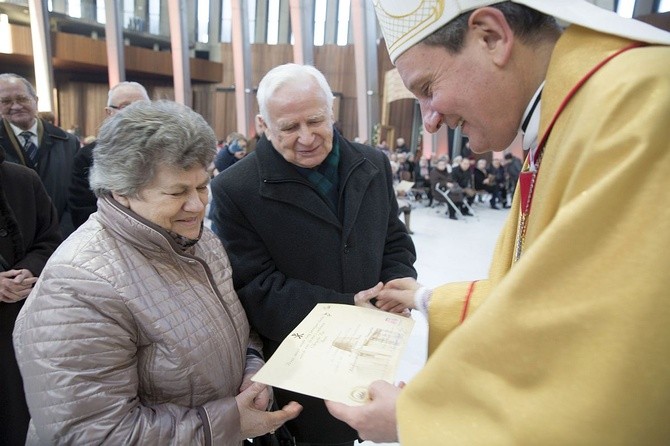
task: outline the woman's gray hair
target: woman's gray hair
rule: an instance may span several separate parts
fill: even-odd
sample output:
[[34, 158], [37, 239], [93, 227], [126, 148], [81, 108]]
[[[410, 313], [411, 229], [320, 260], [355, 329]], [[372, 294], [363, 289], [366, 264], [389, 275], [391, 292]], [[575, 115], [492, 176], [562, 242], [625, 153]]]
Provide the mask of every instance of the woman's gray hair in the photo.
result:
[[308, 80], [311, 78], [316, 81], [324, 93], [326, 100], [328, 109], [332, 110], [334, 98], [332, 91], [325, 77], [319, 70], [312, 66], [292, 63], [287, 63], [276, 67], [270, 70], [260, 81], [257, 92], [257, 98], [260, 114], [266, 123], [271, 123], [267, 108], [267, 102], [278, 88], [289, 82]]
[[[548, 38], [555, 39], [560, 35], [561, 29], [554, 17], [546, 15], [531, 8], [508, 1], [489, 5], [492, 7], [498, 9], [502, 12], [515, 35], [522, 41], [531, 44]], [[464, 46], [465, 36], [469, 27], [468, 22], [473, 10], [463, 13], [424, 39], [421, 43], [431, 46], [440, 46], [446, 48], [451, 54], [458, 54]]]
[[186, 106], [170, 101], [139, 101], [130, 105], [104, 122], [100, 130], [96, 145], [93, 151], [93, 165], [90, 172], [90, 187], [98, 197], [114, 192], [122, 196], [135, 197], [153, 180], [158, 166], [165, 165], [186, 170], [197, 166], [208, 167], [216, 154], [216, 138], [212, 129], [201, 116]]

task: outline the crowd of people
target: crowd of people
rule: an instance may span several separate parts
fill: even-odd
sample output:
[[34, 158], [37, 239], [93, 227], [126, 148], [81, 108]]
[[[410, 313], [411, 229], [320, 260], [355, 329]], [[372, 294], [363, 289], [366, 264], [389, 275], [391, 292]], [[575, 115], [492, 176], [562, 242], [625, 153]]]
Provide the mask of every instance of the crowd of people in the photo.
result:
[[413, 183], [412, 189], [400, 195], [399, 199], [403, 200], [405, 214], [408, 215], [413, 203], [427, 202], [427, 206], [431, 207], [435, 204], [444, 203], [448, 209], [444, 212], [450, 219], [457, 220], [461, 216], [472, 216], [471, 205], [477, 200], [488, 203], [492, 209], [509, 208], [522, 163], [521, 159], [509, 152], [502, 157], [494, 157], [490, 164], [486, 158], [473, 159], [456, 155], [452, 163], [447, 155], [443, 155], [434, 160], [420, 156], [417, 162], [414, 154], [406, 152], [389, 152], [388, 156], [390, 160], [396, 184], [405, 181]]
[[[670, 390], [670, 364], [663, 356], [670, 346], [667, 263], [664, 196], [669, 132], [663, 118], [670, 115], [669, 33], [618, 16], [579, 0], [464, 1], [442, 9], [432, 22], [390, 0], [378, 0], [375, 7], [391, 58], [407, 88], [418, 98], [426, 130], [435, 133], [441, 126], [460, 127], [469, 140], [467, 156], [432, 160], [412, 152], [404, 138], [375, 147], [343, 137], [333, 116], [333, 93], [324, 75], [313, 66], [289, 63], [272, 68], [259, 82], [256, 138], [233, 132], [220, 142], [204, 118], [184, 105], [152, 98], [141, 84], [125, 81], [109, 89], [104, 121], [94, 142], [82, 145], [75, 131], [61, 130], [50, 116], [38, 114], [35, 87], [18, 74], [0, 73], [0, 444], [240, 444], [353, 445], [358, 439], [407, 444], [667, 444], [670, 433], [665, 417]], [[317, 303], [347, 304], [408, 315], [410, 308], [424, 313], [429, 321], [429, 359], [410, 383], [373, 382], [369, 403], [354, 407], [255, 383], [252, 377]], [[494, 253], [488, 278], [427, 288], [417, 281], [408, 196], [419, 191], [431, 205], [445, 202], [449, 218], [468, 215], [476, 199], [493, 208], [512, 208]], [[525, 162], [509, 153], [486, 160], [486, 151], [504, 152], [520, 131], [524, 137]], [[211, 193], [211, 229], [204, 224]], [[653, 219], [641, 223], [648, 209], [659, 210]], [[554, 17], [577, 25], [561, 29]]]

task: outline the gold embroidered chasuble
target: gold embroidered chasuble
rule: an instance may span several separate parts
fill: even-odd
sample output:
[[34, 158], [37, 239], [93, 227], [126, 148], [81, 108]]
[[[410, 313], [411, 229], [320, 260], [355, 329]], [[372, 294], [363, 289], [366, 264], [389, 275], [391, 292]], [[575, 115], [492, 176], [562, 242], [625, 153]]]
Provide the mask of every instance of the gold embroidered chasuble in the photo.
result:
[[[625, 52], [604, 65], [577, 93], [560, 116], [548, 140], [536, 184], [522, 257], [513, 263], [519, 212], [518, 188], [508, 220], [496, 246], [488, 278], [475, 284], [464, 323], [459, 325], [470, 283], [450, 283], [434, 290], [429, 310], [429, 361], [401, 393], [397, 410], [400, 440], [403, 445], [449, 444], [485, 445], [670, 444], [670, 357], [670, 228], [670, 46], [649, 46]], [[594, 65], [632, 41], [571, 25], [559, 41], [552, 56], [543, 93], [540, 136], [566, 94]]]

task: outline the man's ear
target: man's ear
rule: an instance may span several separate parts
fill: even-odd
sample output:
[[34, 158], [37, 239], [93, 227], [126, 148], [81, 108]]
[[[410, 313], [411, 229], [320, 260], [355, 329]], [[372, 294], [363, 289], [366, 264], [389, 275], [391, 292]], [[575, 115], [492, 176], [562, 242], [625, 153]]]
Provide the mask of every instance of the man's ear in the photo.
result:
[[262, 132], [266, 137], [269, 141], [270, 138], [267, 131], [268, 130], [268, 126], [266, 122], [263, 118], [261, 114], [257, 114], [256, 117], [256, 124], [258, 131]]
[[498, 66], [505, 66], [508, 62], [511, 56], [515, 36], [503, 13], [498, 9], [490, 7], [484, 7], [476, 10], [472, 13], [468, 21], [469, 29], [481, 43], [491, 56], [494, 63]]

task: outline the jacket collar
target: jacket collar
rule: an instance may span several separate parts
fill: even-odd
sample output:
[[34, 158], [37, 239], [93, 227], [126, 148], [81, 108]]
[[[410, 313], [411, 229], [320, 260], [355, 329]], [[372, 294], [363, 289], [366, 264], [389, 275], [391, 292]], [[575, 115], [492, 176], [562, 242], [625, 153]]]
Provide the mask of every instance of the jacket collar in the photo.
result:
[[193, 254], [195, 247], [191, 247], [184, 253], [181, 247], [177, 244], [169, 233], [164, 229], [140, 216], [131, 210], [123, 206], [111, 197], [107, 196], [98, 199], [98, 205], [97, 218], [105, 228], [115, 233], [117, 237], [126, 241], [144, 252], [157, 254], [166, 253], [181, 255]]
[[[68, 134], [63, 130], [43, 120], [38, 118], [37, 123], [38, 138], [40, 150], [44, 149], [48, 151], [53, 146], [54, 140], [62, 140], [64, 141], [68, 139]], [[0, 147], [5, 151], [10, 150], [14, 152], [23, 165], [27, 164], [21, 149], [22, 145], [17, 139], [10, 124], [6, 119], [2, 119], [2, 125], [0, 125]]]
[[[375, 176], [380, 173], [378, 168], [368, 160], [362, 151], [335, 132], [333, 137], [339, 142], [340, 156], [340, 164], [338, 170], [340, 176], [339, 207], [339, 212], [343, 214], [343, 224], [323, 200], [313, 197], [318, 193], [310, 183], [288, 162], [276, 151], [269, 140], [263, 136], [259, 141], [254, 152], [258, 162], [258, 170], [260, 182], [260, 195], [265, 198], [282, 202], [301, 208], [315, 217], [337, 226], [347, 228], [352, 226], [368, 186]], [[346, 194], [346, 200], [342, 200]]]

